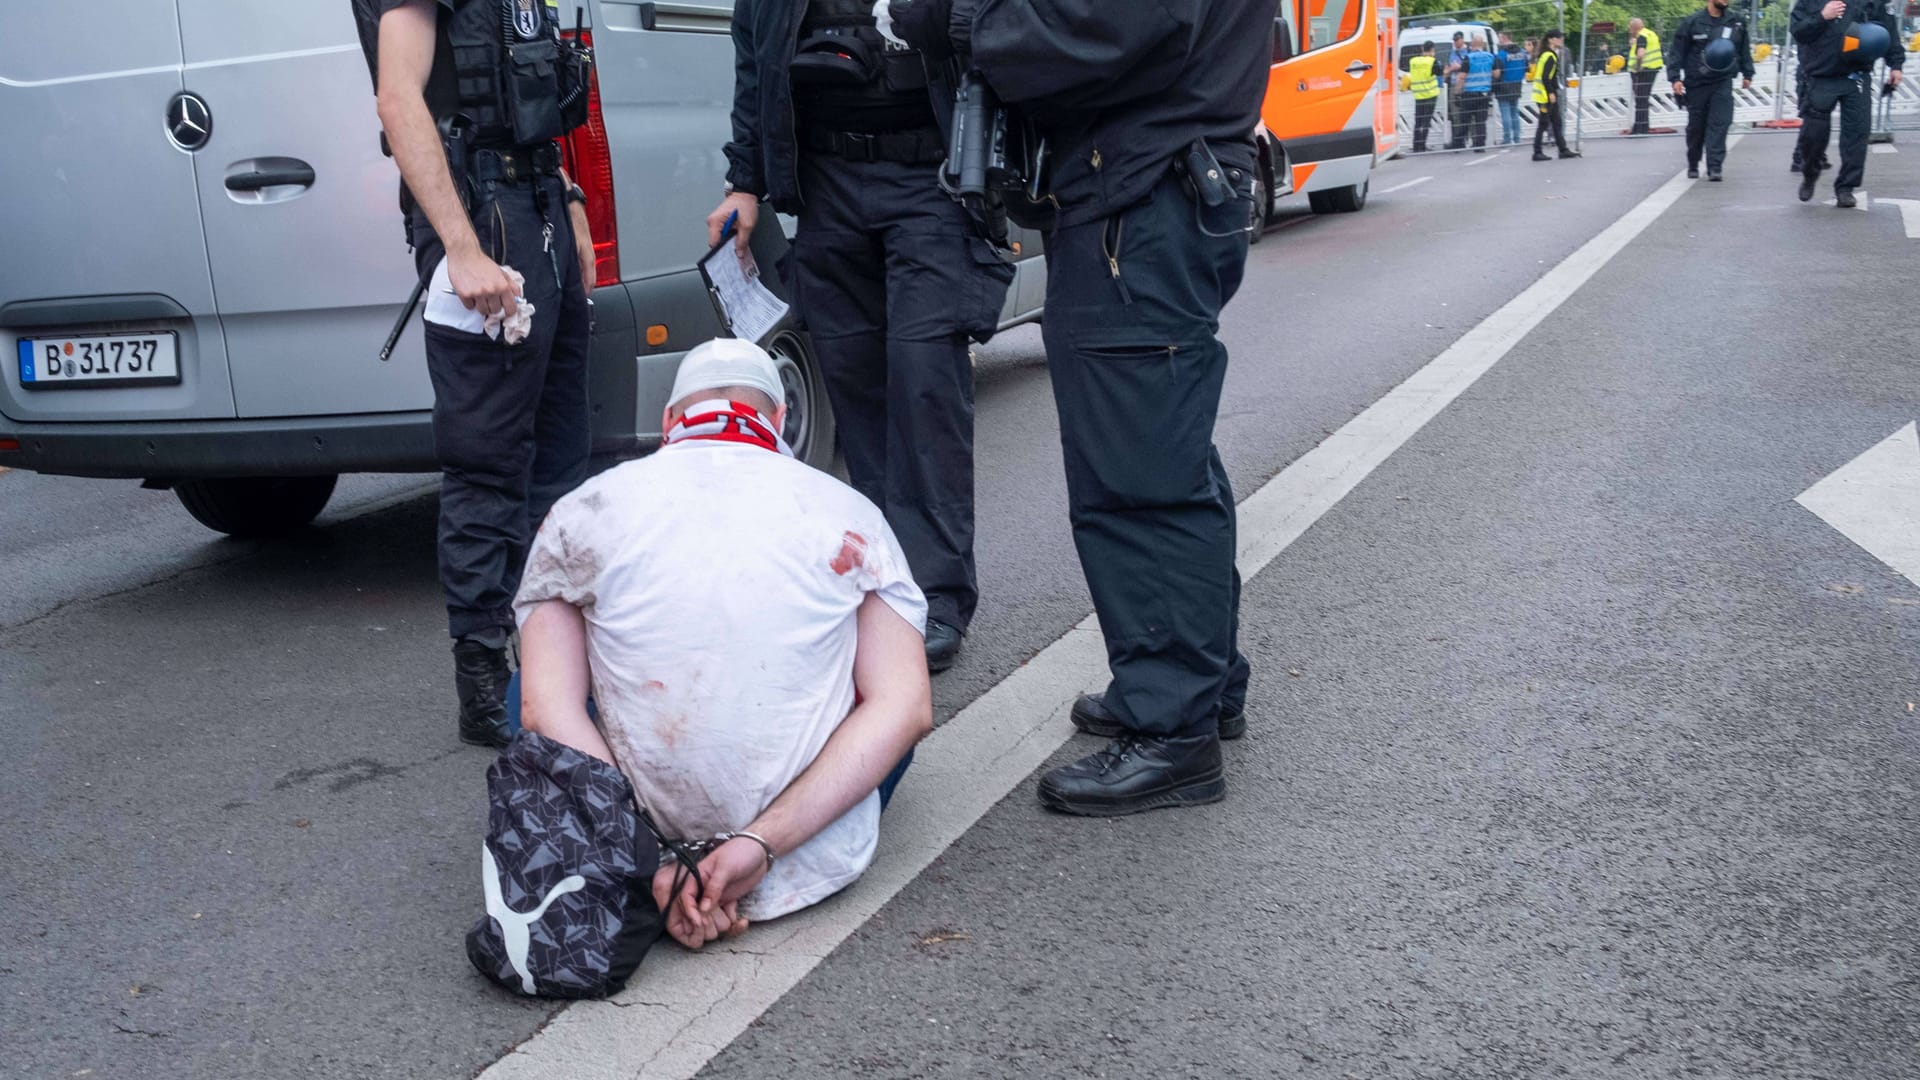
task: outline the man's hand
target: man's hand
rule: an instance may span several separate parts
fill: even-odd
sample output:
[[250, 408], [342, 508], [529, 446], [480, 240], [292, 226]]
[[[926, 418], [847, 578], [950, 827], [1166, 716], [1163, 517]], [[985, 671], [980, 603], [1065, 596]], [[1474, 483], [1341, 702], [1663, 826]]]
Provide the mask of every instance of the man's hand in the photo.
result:
[[709, 853], [700, 865], [703, 886], [699, 902], [699, 911], [709, 916], [735, 907], [740, 899], [763, 879], [768, 869], [763, 849], [751, 839], [735, 838], [724, 843]]
[[759, 205], [759, 197], [743, 192], [734, 192], [727, 195], [715, 209], [707, 216], [708, 244], [711, 249], [719, 244], [728, 219], [737, 213], [733, 233], [736, 254], [743, 258], [747, 255], [750, 236], [757, 224]]
[[476, 246], [448, 254], [448, 267], [451, 286], [466, 307], [488, 316], [502, 312], [511, 317], [517, 310], [516, 298], [518, 291], [503, 269]]
[[1822, 9], [1822, 17], [1827, 20], [1835, 20], [1843, 16], [1848, 8], [1844, 0], [1830, 0]]
[[1672, 93], [1676, 96], [1684, 95], [1684, 81], [1676, 80], [1671, 83]]
[[583, 291], [590, 295], [596, 285], [597, 267], [590, 227], [583, 204], [571, 203], [569, 216], [573, 234]]
[[1900, 86], [1903, 79], [1902, 69], [1890, 69], [1888, 73], [1888, 85], [1896, 89]]
[[1752, 87], [1752, 78], [1743, 78], [1742, 85], [1742, 90], [1750, 90]]
[[705, 944], [722, 937], [735, 937], [747, 928], [747, 921], [737, 916], [737, 902], [715, 905], [711, 911], [702, 911], [699, 893], [690, 874], [676, 897], [672, 892], [673, 883], [680, 868], [676, 862], [670, 862], [658, 868], [653, 880], [653, 894], [658, 908], [666, 917], [667, 933], [688, 949], [697, 950]]

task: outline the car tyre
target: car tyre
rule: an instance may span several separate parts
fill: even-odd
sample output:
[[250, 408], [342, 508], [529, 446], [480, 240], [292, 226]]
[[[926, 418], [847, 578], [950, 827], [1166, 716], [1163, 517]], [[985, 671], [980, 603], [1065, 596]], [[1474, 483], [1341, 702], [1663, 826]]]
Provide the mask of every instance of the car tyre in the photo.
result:
[[1317, 213], [1348, 213], [1360, 211], [1366, 204], [1370, 182], [1364, 180], [1362, 184], [1309, 193], [1310, 208]]
[[197, 521], [215, 531], [238, 537], [280, 536], [310, 523], [322, 512], [337, 485], [337, 475], [314, 476], [204, 479], [179, 481], [172, 487], [179, 501]]
[[783, 328], [768, 344], [768, 350], [775, 360], [786, 392], [787, 417], [781, 433], [798, 459], [818, 468], [828, 468], [836, 450], [836, 424], [826, 394], [823, 374], [809, 336], [797, 330]]

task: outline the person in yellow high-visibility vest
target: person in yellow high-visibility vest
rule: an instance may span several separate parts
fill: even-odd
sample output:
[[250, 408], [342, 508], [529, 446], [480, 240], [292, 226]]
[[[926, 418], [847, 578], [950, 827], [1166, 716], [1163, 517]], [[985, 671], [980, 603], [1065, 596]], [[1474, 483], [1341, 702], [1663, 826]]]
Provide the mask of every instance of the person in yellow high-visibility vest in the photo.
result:
[[1435, 46], [1431, 41], [1422, 45], [1421, 54], [1409, 59], [1407, 87], [1412, 94], [1415, 107], [1414, 122], [1413, 153], [1426, 152], [1428, 133], [1433, 120], [1439, 93], [1439, 76], [1436, 70]]
[[1562, 121], [1562, 87], [1561, 62], [1557, 51], [1565, 37], [1558, 29], [1547, 31], [1530, 76], [1533, 86], [1532, 96], [1537, 115], [1533, 161], [1552, 160], [1543, 150], [1543, 139], [1550, 128], [1561, 158], [1578, 158], [1581, 154], [1570, 149], [1565, 139]]
[[1650, 134], [1649, 117], [1650, 97], [1653, 86], [1664, 63], [1659, 36], [1636, 17], [1629, 21], [1627, 70], [1631, 76], [1635, 107], [1634, 120], [1630, 133], [1637, 135]]

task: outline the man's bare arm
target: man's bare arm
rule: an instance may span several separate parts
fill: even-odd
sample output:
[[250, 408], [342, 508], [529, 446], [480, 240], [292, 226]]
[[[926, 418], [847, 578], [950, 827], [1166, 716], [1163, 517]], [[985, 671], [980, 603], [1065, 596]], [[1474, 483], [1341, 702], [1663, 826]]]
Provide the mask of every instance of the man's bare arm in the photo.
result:
[[401, 175], [446, 248], [452, 287], [467, 307], [486, 314], [515, 312], [515, 288], [497, 264], [482, 251], [453, 181], [435, 122], [426, 104], [424, 92], [435, 57], [437, 16], [435, 0], [408, 0], [403, 6], [387, 11], [380, 20], [378, 48], [378, 114]]
[[523, 728], [611, 763], [613, 759], [605, 740], [585, 709], [590, 683], [585, 624], [581, 610], [562, 600], [546, 600], [534, 608], [521, 627], [521, 712]]
[[[869, 593], [858, 610], [854, 680], [862, 700], [830, 737], [815, 760], [747, 828], [770, 843], [776, 855], [789, 853], [832, 823], [873, 792], [911, 748], [932, 729], [931, 694], [922, 636], [876, 594]], [[702, 861], [701, 912], [736, 902], [763, 878], [766, 867], [763, 852], [755, 842], [744, 838], [726, 842]]]

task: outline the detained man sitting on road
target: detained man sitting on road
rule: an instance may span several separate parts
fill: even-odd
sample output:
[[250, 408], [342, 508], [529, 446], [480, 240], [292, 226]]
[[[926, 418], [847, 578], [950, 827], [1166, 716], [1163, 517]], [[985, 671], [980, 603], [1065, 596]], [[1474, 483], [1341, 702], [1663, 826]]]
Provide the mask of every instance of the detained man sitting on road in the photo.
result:
[[[930, 687], [923, 641], [927, 605], [880, 510], [849, 486], [796, 460], [778, 433], [785, 418], [782, 384], [771, 357], [751, 343], [723, 339], [695, 347], [682, 362], [663, 421], [662, 450], [591, 479], [556, 504], [534, 540], [516, 607], [521, 633], [522, 721], [528, 729], [617, 765], [667, 839], [692, 843], [716, 840], [700, 861], [700, 886], [672, 895], [675, 863], [665, 858], [653, 885], [671, 935], [690, 948], [816, 903], [854, 882], [874, 858], [881, 805], [913, 745], [931, 729]], [[591, 693], [599, 724], [585, 709]]]

